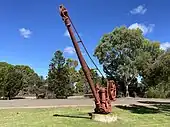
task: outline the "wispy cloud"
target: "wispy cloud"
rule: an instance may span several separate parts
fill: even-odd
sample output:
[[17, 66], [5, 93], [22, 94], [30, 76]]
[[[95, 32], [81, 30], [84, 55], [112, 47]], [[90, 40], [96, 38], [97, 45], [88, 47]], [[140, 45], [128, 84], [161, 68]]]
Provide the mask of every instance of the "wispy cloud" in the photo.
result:
[[[72, 55], [76, 54], [76, 52], [74, 48], [75, 47], [69, 46], [68, 46], [64, 49], [64, 53], [66, 53], [70, 55]], [[80, 50], [83, 56], [85, 55], [85, 53], [80, 46]]]
[[66, 53], [71, 54], [71, 55], [75, 53], [75, 49], [73, 47], [69, 46], [64, 49], [64, 53]]
[[30, 37], [32, 33], [29, 29], [24, 28], [20, 28], [19, 31], [21, 36], [23, 36], [25, 38], [30, 38]]
[[130, 24], [129, 29], [137, 29], [137, 28], [141, 29], [144, 35], [148, 33], [151, 33], [153, 30], [155, 26], [155, 24], [144, 25], [144, 24], [135, 23], [131, 25]]
[[[64, 33], [65, 38], [66, 37], [69, 37], [70, 39], [70, 35], [67, 29]], [[79, 33], [79, 36], [82, 37], [82, 35], [83, 34]], [[76, 36], [78, 35], [76, 34], [75, 34]]]
[[64, 34], [64, 36], [69, 37], [70, 39], [70, 35], [67, 29]]
[[146, 10], [147, 12], [147, 7], [146, 9], [144, 5], [139, 5], [139, 6], [135, 8], [130, 11], [131, 14], [145, 14]]
[[161, 43], [160, 47], [162, 48], [160, 49], [167, 50], [169, 47], [170, 49], [170, 42], [164, 42], [166, 43]]

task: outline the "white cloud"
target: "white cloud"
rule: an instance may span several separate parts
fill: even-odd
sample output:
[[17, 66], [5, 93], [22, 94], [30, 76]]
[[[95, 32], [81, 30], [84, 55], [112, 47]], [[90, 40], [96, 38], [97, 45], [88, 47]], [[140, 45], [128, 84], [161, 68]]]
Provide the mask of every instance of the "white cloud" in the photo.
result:
[[[67, 29], [64, 33], [65, 38], [66, 37], [69, 37], [70, 39], [70, 35]], [[82, 35], [83, 34], [79, 33], [79, 36], [82, 37]], [[77, 36], [75, 33], [74, 34]]]
[[143, 6], [145, 5], [140, 5], [129, 12], [132, 14], [146, 14], [144, 13], [148, 10]]
[[69, 46], [70, 47], [66, 47], [64, 50], [64, 53], [73, 54], [75, 53], [75, 49], [74, 48]]
[[69, 37], [70, 39], [70, 35], [67, 29], [64, 34], [64, 36]]
[[19, 31], [21, 36], [23, 36], [25, 38], [30, 38], [30, 35], [33, 33], [28, 29], [24, 28], [20, 28]]
[[[64, 53], [66, 53], [72, 55], [76, 53], [75, 49], [73, 48], [75, 47], [68, 46], [64, 49]], [[82, 49], [81, 47], [80, 49], [83, 56], [85, 55], [85, 53]]]
[[164, 42], [166, 43], [161, 43], [160, 48], [164, 50], [168, 50], [166, 49], [170, 48], [170, 42]]
[[144, 35], [148, 33], [151, 33], [153, 30], [155, 26], [155, 24], [151, 24], [147, 25], [135, 23], [131, 25], [130, 24], [129, 29], [137, 29], [137, 28], [141, 29]]

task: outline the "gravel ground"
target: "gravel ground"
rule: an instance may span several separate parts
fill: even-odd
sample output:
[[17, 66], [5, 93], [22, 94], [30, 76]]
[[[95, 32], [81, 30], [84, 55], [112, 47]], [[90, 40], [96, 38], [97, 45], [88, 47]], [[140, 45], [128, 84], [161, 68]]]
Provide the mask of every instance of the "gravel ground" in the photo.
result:
[[[27, 99], [9, 100], [0, 100], [0, 107], [1, 109], [12, 108], [37, 108], [54, 107], [59, 107], [76, 106], [93, 106], [94, 104], [94, 103], [93, 99], [84, 99], [80, 98], [66, 99], [33, 99], [29, 98], [31, 99]], [[147, 103], [143, 103], [143, 102], [160, 103], [166, 103], [170, 104], [170, 99], [155, 99], [137, 98], [116, 98], [118, 99], [114, 102], [112, 102], [112, 105], [128, 105], [132, 104], [147, 105], [151, 105]]]

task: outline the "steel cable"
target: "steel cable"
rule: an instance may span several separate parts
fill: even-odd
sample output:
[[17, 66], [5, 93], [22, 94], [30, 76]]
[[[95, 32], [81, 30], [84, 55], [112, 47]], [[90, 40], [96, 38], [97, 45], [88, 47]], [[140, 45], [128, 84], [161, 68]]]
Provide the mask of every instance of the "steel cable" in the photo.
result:
[[102, 73], [93, 60], [90, 55], [88, 51], [87, 50], [87, 49], [84, 44], [80, 36], [73, 23], [71, 19], [70, 20], [70, 16], [69, 19], [73, 27], [73, 28], [77, 35], [80, 41], [79, 41], [82, 45], [85, 51], [93, 64], [101, 75], [103, 77], [104, 77]]

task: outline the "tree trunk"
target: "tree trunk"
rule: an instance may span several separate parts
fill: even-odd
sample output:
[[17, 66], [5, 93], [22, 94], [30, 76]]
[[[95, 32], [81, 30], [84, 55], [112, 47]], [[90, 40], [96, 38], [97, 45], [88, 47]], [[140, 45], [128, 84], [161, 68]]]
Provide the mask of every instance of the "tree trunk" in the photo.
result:
[[127, 82], [127, 78], [125, 76], [124, 80], [125, 78], [124, 83], [126, 92], [125, 93], [126, 97], [129, 97], [129, 89], [128, 85], [129, 85]]
[[129, 97], [129, 91], [127, 83], [126, 86], [126, 97]]
[[8, 100], [11, 100], [11, 96], [9, 91], [8, 94]]

